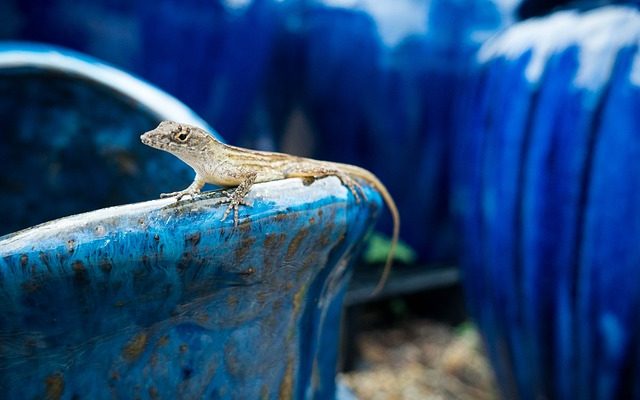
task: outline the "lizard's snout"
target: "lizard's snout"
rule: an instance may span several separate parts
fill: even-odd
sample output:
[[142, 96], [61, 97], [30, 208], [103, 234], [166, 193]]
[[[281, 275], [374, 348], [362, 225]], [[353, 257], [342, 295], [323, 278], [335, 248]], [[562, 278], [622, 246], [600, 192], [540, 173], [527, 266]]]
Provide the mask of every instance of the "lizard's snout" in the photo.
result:
[[153, 147], [154, 139], [153, 141], [152, 134], [152, 130], [141, 135], [140, 138], [141, 142], [146, 145], [151, 146]]
[[152, 130], [144, 133], [140, 137], [141, 142], [146, 145], [153, 148], [164, 150], [168, 147], [168, 141], [166, 137], [160, 132], [156, 130]]

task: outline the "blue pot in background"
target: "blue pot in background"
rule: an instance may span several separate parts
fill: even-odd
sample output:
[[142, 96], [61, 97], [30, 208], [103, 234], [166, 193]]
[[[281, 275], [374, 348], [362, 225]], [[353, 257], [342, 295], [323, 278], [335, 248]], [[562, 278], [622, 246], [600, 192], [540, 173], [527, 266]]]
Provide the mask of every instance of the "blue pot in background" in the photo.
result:
[[0, 162], [4, 166], [0, 172], [2, 187], [0, 201], [5, 212], [0, 223], [0, 234], [5, 234], [49, 220], [94, 209], [155, 198], [160, 191], [177, 190], [192, 180], [193, 170], [174, 157], [150, 149], [140, 143], [139, 135], [166, 119], [181, 119], [211, 130], [206, 123], [180, 102], [152, 86], [88, 56], [51, 46], [13, 42], [0, 43]]
[[640, 14], [635, 8], [609, 6], [586, 12], [566, 11], [516, 24], [483, 46], [472, 84], [458, 138], [453, 199], [464, 228], [464, 274], [470, 309], [483, 333], [505, 398], [536, 399], [587, 399], [640, 398], [640, 335], [637, 311], [640, 306], [640, 247], [636, 241], [640, 234], [640, 142], [638, 48], [640, 41]]
[[[449, 169], [454, 99], [460, 90], [467, 64], [483, 40], [510, 22], [510, 11], [501, 9], [494, 3], [454, 4], [448, 1], [367, 1], [348, 3], [328, 1], [313, 1], [298, 10], [294, 23], [289, 22], [288, 34], [279, 49], [287, 71], [296, 71], [299, 80], [294, 105], [305, 115], [315, 148], [313, 156], [361, 165], [376, 173], [389, 188], [397, 202], [403, 217], [402, 237], [418, 254], [418, 264], [443, 265], [456, 265], [458, 248], [449, 211]], [[390, 231], [390, 220], [385, 225]]]
[[245, 129], [263, 80], [269, 69], [269, 56], [273, 43], [273, 33], [280, 19], [275, 15], [276, 7], [273, 1], [238, 2], [189, 0], [185, 1], [122, 2], [107, 0], [96, 1], [64, 2], [17, 1], [9, 0], [0, 10], [0, 17], [4, 23], [0, 39], [29, 40], [61, 45], [102, 59], [128, 72], [138, 75], [181, 100], [215, 127], [229, 142], [234, 143]]

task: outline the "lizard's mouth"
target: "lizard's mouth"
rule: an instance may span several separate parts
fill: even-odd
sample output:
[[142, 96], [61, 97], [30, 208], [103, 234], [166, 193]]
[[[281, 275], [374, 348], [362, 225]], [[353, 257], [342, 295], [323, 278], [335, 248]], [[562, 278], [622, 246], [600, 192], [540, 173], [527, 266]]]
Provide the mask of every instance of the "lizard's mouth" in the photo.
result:
[[140, 137], [141, 142], [146, 145], [155, 148], [160, 148], [159, 143], [152, 138], [151, 135], [152, 132], [147, 132], [143, 134]]

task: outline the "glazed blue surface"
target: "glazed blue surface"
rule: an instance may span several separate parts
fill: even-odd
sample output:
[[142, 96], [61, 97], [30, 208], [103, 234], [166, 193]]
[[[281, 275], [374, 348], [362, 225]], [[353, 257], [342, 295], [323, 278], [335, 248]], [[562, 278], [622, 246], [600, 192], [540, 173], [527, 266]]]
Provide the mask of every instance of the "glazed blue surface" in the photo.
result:
[[3, 345], [0, 351], [0, 384], [4, 398], [279, 398], [331, 398], [335, 397], [336, 339], [340, 305], [350, 273], [350, 259], [365, 233], [371, 228], [382, 203], [375, 190], [365, 187], [369, 203], [356, 203], [337, 178], [325, 178], [307, 186], [297, 179], [256, 185], [248, 197], [254, 206], [240, 211], [240, 225], [234, 228], [232, 220], [220, 221], [224, 209], [216, 195], [205, 195], [197, 201], [166, 199], [104, 209], [57, 220], [0, 238], [0, 309], [0, 335]]
[[479, 62], [466, 108], [467, 117], [461, 126], [454, 198], [465, 232], [465, 251], [464, 273], [470, 307], [485, 338], [505, 398], [534, 399], [542, 398], [583, 399], [640, 398], [638, 382], [640, 367], [638, 311], [640, 304], [640, 281], [636, 280], [639, 263], [640, 193], [638, 159], [640, 144], [637, 107], [640, 99], [637, 58], [640, 41], [640, 13], [631, 7], [605, 7], [584, 13], [568, 11], [517, 24], [486, 44], [479, 53]]
[[[403, 214], [402, 237], [418, 252], [421, 264], [455, 264], [458, 249], [449, 208], [449, 171], [453, 122], [456, 118], [452, 100], [462, 89], [462, 77], [472, 54], [485, 39], [514, 20], [516, 4], [487, 1], [452, 2], [448, 0], [302, 1], [250, 0], [122, 2], [109, 0], [70, 2], [60, 0], [51, 2], [8, 0], [0, 10], [0, 16], [5, 22], [0, 29], [0, 38], [35, 40], [60, 44], [102, 58], [161, 87], [193, 108], [231, 144], [288, 151], [321, 159], [353, 163], [374, 171], [388, 186]], [[286, 147], [289, 129], [304, 144], [300, 147]], [[382, 228], [391, 232], [391, 218], [385, 217]], [[301, 114], [305, 124], [289, 126]]]

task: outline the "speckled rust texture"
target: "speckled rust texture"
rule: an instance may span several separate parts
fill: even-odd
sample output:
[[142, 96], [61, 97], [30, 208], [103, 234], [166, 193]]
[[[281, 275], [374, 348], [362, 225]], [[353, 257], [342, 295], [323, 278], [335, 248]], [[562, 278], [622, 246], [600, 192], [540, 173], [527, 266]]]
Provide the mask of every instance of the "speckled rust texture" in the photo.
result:
[[[214, 197], [177, 204], [167, 202], [154, 208], [143, 203], [124, 210], [112, 209], [68, 221], [55, 222], [0, 239], [1, 294], [5, 300], [0, 305], [0, 336], [6, 339], [0, 350], [0, 387], [7, 389], [2, 398], [229, 398], [296, 398], [311, 388], [315, 368], [333, 369], [335, 365], [322, 365], [324, 358], [337, 350], [337, 339], [323, 331], [327, 325], [336, 326], [340, 316], [333, 302], [340, 301], [346, 274], [331, 275], [336, 267], [374, 222], [369, 207], [343, 201], [337, 193], [345, 193], [339, 182], [324, 179], [303, 189], [318, 192], [316, 202], [304, 202], [287, 193], [286, 182], [276, 201], [254, 202], [253, 208], [240, 211], [244, 219], [239, 227], [219, 220], [223, 209], [215, 204]], [[320, 386], [332, 388], [333, 379]]]

